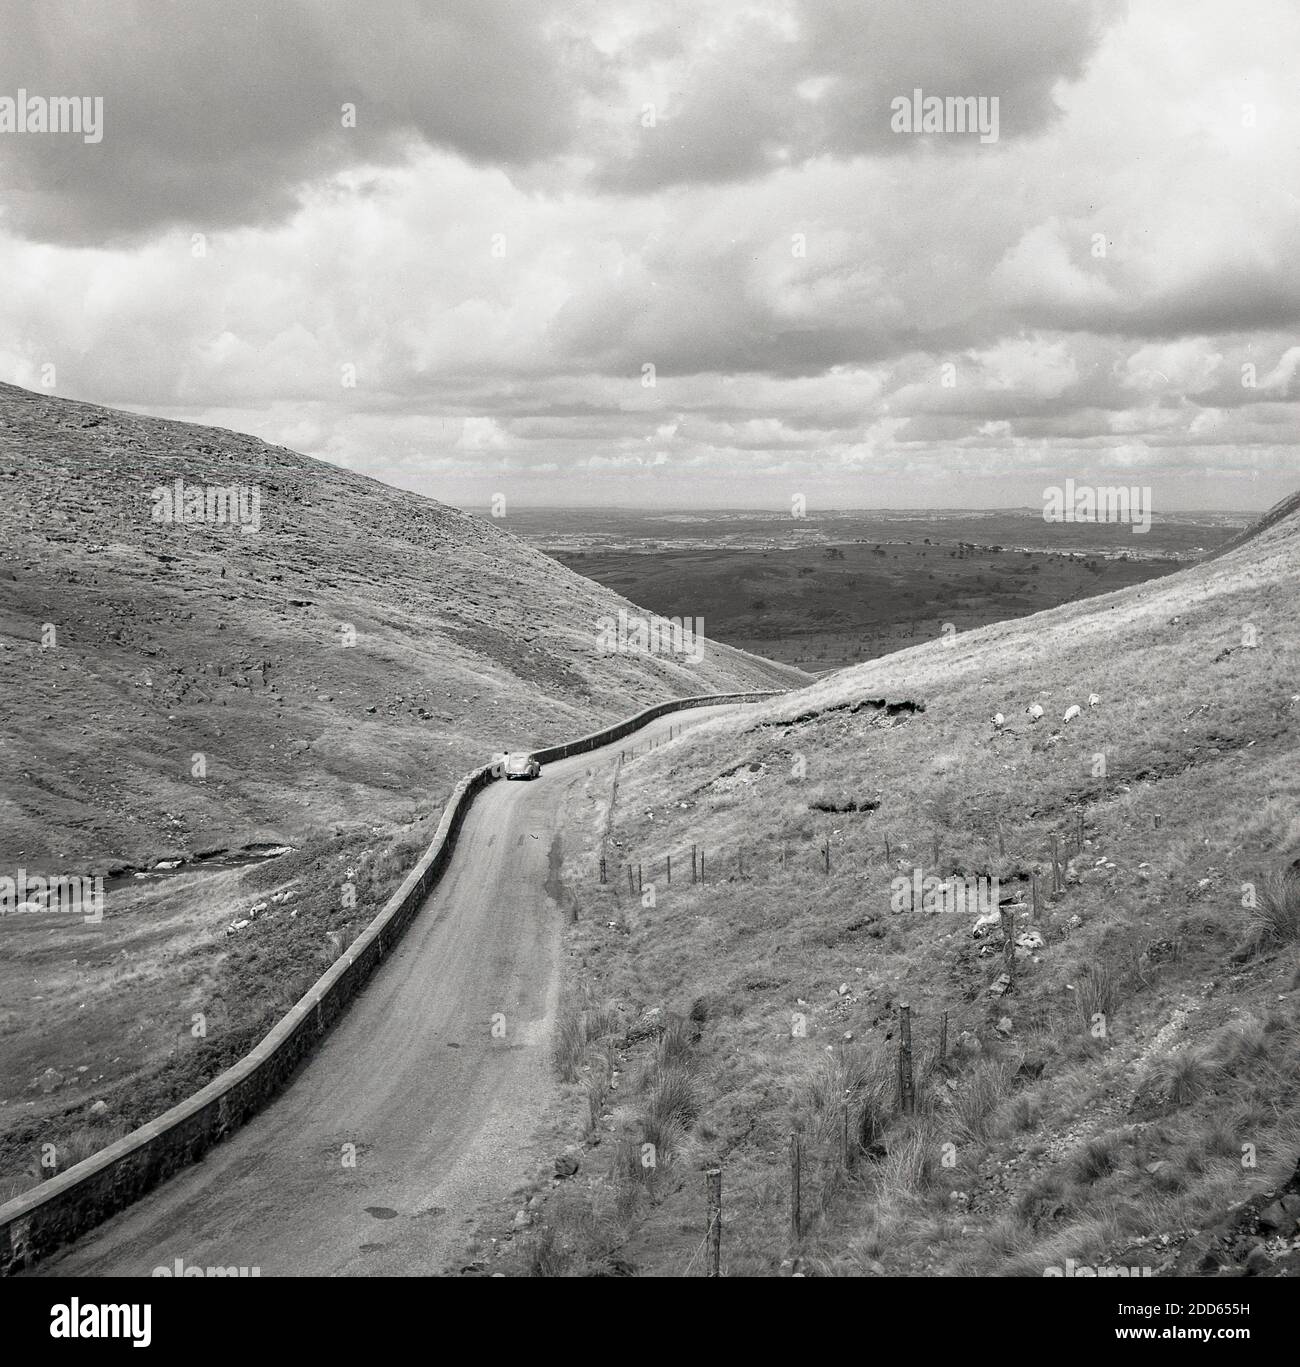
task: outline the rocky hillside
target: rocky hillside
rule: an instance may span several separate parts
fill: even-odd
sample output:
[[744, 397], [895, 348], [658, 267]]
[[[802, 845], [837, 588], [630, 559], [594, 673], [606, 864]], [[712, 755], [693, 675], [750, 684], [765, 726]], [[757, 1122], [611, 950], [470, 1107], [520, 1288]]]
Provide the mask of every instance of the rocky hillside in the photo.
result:
[[[259, 844], [293, 843], [338, 827], [384, 827], [419, 799], [439, 799], [458, 775], [495, 749], [553, 742], [662, 699], [692, 693], [784, 686], [799, 673], [710, 642], [700, 662], [643, 654], [597, 654], [598, 620], [629, 605], [483, 520], [244, 435], [125, 413], [0, 385], [0, 864], [87, 874]], [[249, 535], [240, 526], [156, 521], [154, 489], [172, 490], [242, 486]]]
[[[699, 1168], [722, 1166], [726, 1270], [741, 1273], [1059, 1275], [1073, 1263], [1172, 1274], [1295, 1275], [1300, 1256], [1300, 507], [1284, 503], [1226, 553], [1161, 580], [905, 651], [840, 673], [626, 764], [605, 848], [643, 867], [657, 897], [628, 897], [620, 870], [570, 933], [577, 980], [563, 1072], [586, 1089], [573, 1103], [588, 1142], [581, 1175], [554, 1194], [521, 1266], [533, 1272], [686, 1271], [704, 1225]], [[790, 1239], [790, 1134], [802, 1142], [804, 1236]], [[913, 1044], [913, 1106], [904, 1107], [899, 1074], [904, 1002]], [[575, 881], [600, 850], [604, 821], [595, 821], [589, 849], [572, 853]], [[706, 853], [706, 882], [683, 876], [694, 844]], [[654, 1144], [653, 1169], [636, 1158]]]

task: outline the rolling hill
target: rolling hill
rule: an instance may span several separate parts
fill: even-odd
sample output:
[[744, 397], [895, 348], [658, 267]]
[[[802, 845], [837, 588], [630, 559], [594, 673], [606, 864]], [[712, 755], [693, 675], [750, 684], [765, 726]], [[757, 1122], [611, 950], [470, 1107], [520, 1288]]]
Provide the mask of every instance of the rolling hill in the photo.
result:
[[[699, 657], [597, 651], [601, 620], [637, 610], [487, 521], [237, 433], [143, 417], [0, 385], [0, 876], [108, 877], [100, 923], [48, 908], [0, 917], [0, 1199], [64, 1168], [193, 1092], [249, 1049], [354, 938], [416, 861], [456, 780], [498, 750], [553, 744], [672, 696], [789, 686], [801, 673], [708, 641]], [[227, 521], [177, 522], [193, 489], [204, 491], [191, 511]], [[242, 510], [206, 493], [233, 487], [244, 495]]]
[[[705, 1226], [702, 1168], [722, 1166], [725, 1271], [766, 1275], [1066, 1275], [1067, 1262], [1167, 1275], [1296, 1273], [1300, 1200], [1300, 762], [1300, 510], [1291, 499], [1223, 554], [1162, 579], [872, 660], [626, 764], [611, 819], [598, 812], [585, 848], [570, 852], [569, 880], [586, 888], [583, 918], [569, 931], [575, 974], [560, 1074], [583, 1084], [572, 1105], [589, 1146], [583, 1178], [555, 1192], [520, 1269], [542, 1274], [624, 1271], [678, 1276], [690, 1267]], [[595, 887], [587, 871], [601, 849], [643, 868], [654, 898], [630, 896], [621, 875]], [[957, 903], [958, 885], [1012, 916], [1011, 991], [998, 917], [978, 931], [978, 899]], [[790, 1140], [802, 1142], [803, 1237], [790, 1237]], [[914, 1046], [914, 1110], [904, 1112], [899, 1075], [904, 1002]], [[705, 852], [705, 883], [690, 877], [693, 845]]]
[[[787, 685], [799, 672], [711, 643], [699, 665], [668, 656], [596, 653], [597, 621], [630, 606], [489, 523], [423, 498], [239, 434], [132, 415], [0, 385], [0, 736], [5, 798], [0, 817], [0, 863], [68, 861], [85, 873], [245, 845], [293, 843], [337, 824], [378, 825], [409, 809], [413, 795], [436, 796], [491, 749], [550, 743], [669, 696]], [[152, 520], [154, 488], [172, 489], [177, 482], [260, 490], [260, 531], [248, 536], [230, 525], [165, 525]], [[205, 758], [206, 778], [195, 779], [196, 754]]]

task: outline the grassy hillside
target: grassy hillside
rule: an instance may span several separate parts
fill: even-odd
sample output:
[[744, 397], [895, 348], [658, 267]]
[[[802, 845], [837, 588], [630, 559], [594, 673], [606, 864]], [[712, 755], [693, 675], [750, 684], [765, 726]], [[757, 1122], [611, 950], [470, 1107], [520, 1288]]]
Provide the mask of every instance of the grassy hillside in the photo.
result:
[[[799, 673], [709, 642], [701, 660], [596, 652], [599, 619], [631, 605], [498, 529], [466, 514], [240, 434], [126, 414], [0, 385], [0, 875], [114, 875], [99, 925], [56, 910], [0, 919], [0, 1196], [52, 1174], [195, 1089], [250, 1047], [371, 918], [427, 841], [454, 780], [497, 750], [555, 742], [674, 695], [781, 686]], [[257, 534], [228, 525], [166, 525], [153, 519], [153, 489], [186, 486], [242, 486], [259, 491]], [[198, 861], [219, 851], [234, 867], [203, 866], [159, 879], [131, 876], [165, 861]], [[294, 853], [264, 865], [249, 861], [264, 846], [294, 846]], [[47, 1142], [58, 1160], [41, 1164]]]
[[[0, 860], [142, 863], [240, 844], [292, 842], [337, 823], [378, 823], [406, 809], [413, 795], [436, 793], [492, 748], [554, 741], [668, 696], [783, 684], [797, 673], [714, 645], [698, 666], [664, 656], [596, 654], [597, 620], [627, 604], [483, 520], [237, 433], [139, 417], [0, 385], [0, 711], [5, 801], [0, 817]], [[231, 527], [161, 525], [151, 520], [151, 489], [186, 484], [261, 488], [261, 531], [248, 536]], [[207, 757], [207, 779], [193, 779], [195, 753]], [[50, 627], [58, 648], [41, 648]]]
[[[1300, 513], [1287, 508], [1227, 554], [1157, 581], [919, 647], [842, 672], [742, 716], [711, 723], [623, 766], [605, 851], [641, 867], [655, 897], [630, 895], [624, 868], [604, 889], [591, 876], [606, 818], [568, 867], [582, 910], [570, 937], [575, 980], [559, 1063], [588, 1144], [581, 1173], [554, 1191], [515, 1265], [532, 1272], [700, 1273], [705, 1167], [723, 1167], [724, 1268], [732, 1273], [903, 1274], [1048, 1274], [1066, 1261], [1184, 1273], [1297, 1271], [1300, 1133], [1300, 763]], [[976, 911], [912, 904], [914, 879], [997, 878], [1013, 922], [1014, 990], [1000, 992], [1005, 950], [998, 928], [974, 936]], [[916, 1107], [902, 1114], [898, 1071], [902, 1003], [910, 1007]], [[799, 1242], [789, 1232], [790, 1135], [801, 1133], [804, 1224]], [[705, 882], [691, 882], [692, 844], [705, 849]], [[1052, 838], [1056, 837], [1061, 888], [1053, 893]]]

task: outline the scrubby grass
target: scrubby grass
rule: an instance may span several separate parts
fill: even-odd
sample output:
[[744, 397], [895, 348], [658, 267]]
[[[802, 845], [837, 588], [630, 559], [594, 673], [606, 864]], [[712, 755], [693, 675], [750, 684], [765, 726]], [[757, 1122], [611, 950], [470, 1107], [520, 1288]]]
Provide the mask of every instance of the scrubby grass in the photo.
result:
[[1175, 1106], [1186, 1106], [1201, 1095], [1214, 1077], [1215, 1067], [1201, 1050], [1189, 1048], [1179, 1050], [1156, 1060], [1149, 1068], [1137, 1087], [1138, 1097], [1149, 1097], [1158, 1104], [1165, 1103]]
[[[542, 1224], [531, 1238], [521, 1270], [531, 1276], [624, 1275], [632, 1269], [622, 1252], [647, 1201], [656, 1201], [662, 1174], [673, 1173], [692, 1141], [692, 1132], [701, 1110], [702, 1085], [698, 1076], [697, 1020], [672, 1015], [646, 1039], [628, 1042], [619, 1012], [592, 1004], [585, 985], [565, 1010], [557, 1027], [557, 1068], [572, 1081], [580, 1076], [587, 1100], [587, 1139], [599, 1139], [600, 1150], [588, 1150], [587, 1161], [604, 1156], [603, 1178], [594, 1189], [566, 1191], [561, 1199], [548, 1205]], [[627, 1099], [620, 1102], [612, 1086], [619, 1063], [632, 1066], [634, 1079]], [[605, 1108], [616, 1105], [615, 1128], [608, 1134], [603, 1129]]]
[[986, 1059], [979, 1062], [968, 1074], [954, 1097], [952, 1113], [962, 1134], [973, 1140], [982, 1141], [990, 1138], [995, 1112], [1008, 1094], [1017, 1065], [1015, 1061], [1003, 1059]]
[[[622, 1027], [618, 1012], [607, 1006], [592, 1004], [588, 987], [584, 986], [564, 1003], [558, 1015], [554, 1033], [553, 1056], [556, 1072], [562, 1081], [570, 1083], [579, 1082], [584, 1067], [590, 1066], [597, 1055]], [[606, 1086], [612, 1069], [606, 1066]]]
[[1249, 910], [1249, 947], [1256, 952], [1269, 948], [1295, 943], [1300, 937], [1300, 873], [1290, 869], [1267, 876], [1258, 892], [1257, 905]]
[[[708, 999], [692, 1145], [724, 1168], [724, 1188], [773, 1194], [729, 1209], [724, 1257], [736, 1267], [772, 1271], [789, 1254], [789, 1134], [803, 1135], [808, 1229], [800, 1253], [813, 1271], [1030, 1272], [1069, 1257], [1103, 1262], [1107, 1241], [1177, 1236], [1262, 1186], [1300, 1127], [1300, 1072], [1287, 879], [1266, 876], [1300, 854], [1293, 680], [1300, 676], [1300, 604], [1274, 588], [1300, 557], [1300, 535], [1276, 536], [1235, 569], [1230, 558], [1143, 590], [892, 656], [736, 718], [704, 722], [685, 740], [625, 765], [614, 837], [650, 871], [670, 853], [688, 869], [692, 843], [709, 851], [706, 883], [675, 882], [617, 938], [600, 928], [628, 910], [616, 884], [601, 893], [608, 905], [570, 933], [606, 999], [679, 1011]], [[968, 918], [913, 907], [914, 873], [994, 877], [1024, 905], [1015, 932], [1037, 930], [1044, 944], [1018, 954], [1014, 992], [993, 998], [987, 990], [1003, 966], [998, 933], [973, 941]], [[677, 1190], [663, 1185], [628, 1253], [647, 1270], [679, 1271], [702, 1230], [702, 1191], [695, 1169]], [[917, 1114], [899, 1116], [897, 1072], [901, 1000], [911, 1003]], [[1250, 957], [1233, 961], [1243, 933], [1242, 886], [1261, 885], [1267, 925]], [[1224, 652], [1224, 615], [1257, 623], [1265, 648]], [[1104, 702], [1066, 728], [1050, 719], [1091, 690]], [[925, 701], [926, 711], [888, 713], [869, 703], [879, 697]], [[1066, 887], [1053, 894], [1049, 851], [1056, 835]], [[1031, 727], [1022, 708], [1041, 698], [1049, 719]], [[949, 1013], [947, 1059], [937, 1064], [940, 1017]], [[987, 725], [995, 709], [1013, 719], [1000, 734]], [[879, 806], [844, 811], [847, 795]], [[830, 793], [840, 811], [815, 810]]]
[[[124, 907], [120, 898], [91, 938], [79, 941], [77, 971], [51, 968], [61, 957], [44, 936], [10, 940], [10, 972], [26, 967], [28, 984], [37, 977], [47, 984], [37, 1019], [46, 1022], [46, 1039], [35, 1043], [8, 1036], [4, 1086], [14, 1096], [22, 1086], [23, 1059], [35, 1048], [64, 1072], [64, 1083], [30, 1109], [10, 1107], [0, 1133], [0, 1180], [9, 1179], [9, 1196], [52, 1170], [41, 1158], [53, 1144], [63, 1171], [66, 1152], [88, 1157], [94, 1136], [121, 1137], [196, 1092], [250, 1051], [303, 996], [381, 909], [426, 847], [436, 825], [437, 805], [429, 802], [400, 836], [381, 843], [362, 833], [316, 844], [251, 869], [180, 878], [142, 892]], [[267, 910], [234, 936], [224, 934], [235, 912], [262, 903]], [[106, 1102], [108, 1118], [100, 1120], [90, 1108], [97, 1099]], [[345, 902], [338, 889], [346, 880], [356, 894]], [[85, 1076], [68, 1064], [86, 1058]], [[106, 1032], [102, 1039], [88, 1027], [93, 1020]], [[202, 1032], [192, 1028], [196, 1014], [204, 1020]]]

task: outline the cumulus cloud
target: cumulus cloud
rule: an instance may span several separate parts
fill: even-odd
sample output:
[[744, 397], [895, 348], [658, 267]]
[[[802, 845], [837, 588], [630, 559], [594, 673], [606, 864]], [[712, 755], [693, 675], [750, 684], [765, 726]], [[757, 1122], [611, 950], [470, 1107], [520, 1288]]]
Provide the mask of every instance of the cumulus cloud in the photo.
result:
[[[1010, 471], [997, 496], [1015, 496], [1014, 473], [1146, 461], [1148, 472], [1239, 469], [1281, 486], [1294, 480], [1300, 313], [1300, 115], [1292, 91], [1300, 18], [1289, 0], [1247, 0], [1249, 20], [1209, 0], [991, 4], [746, 0], [714, 6], [559, 0], [522, 8], [496, 0], [423, 6], [411, 0], [225, 7], [14, 5], [0, 88], [106, 95], [102, 144], [1, 133], [0, 377], [84, 398], [225, 424], [449, 498], [476, 503], [503, 486], [550, 500], [787, 501], [792, 486], [844, 501], [978, 498], [988, 469]], [[1001, 141], [892, 134], [888, 100], [914, 89], [1000, 96]]]
[[225, 0], [219, 5], [183, 5], [161, 0], [53, 0], [39, 5], [7, 0], [0, 4], [0, 94], [100, 96], [104, 110], [102, 140], [35, 134], [0, 137], [0, 167], [9, 186], [7, 227], [44, 240], [100, 242], [130, 239], [175, 223], [210, 230], [284, 220], [296, 207], [301, 186], [353, 165], [399, 161], [414, 145], [450, 149], [475, 164], [519, 165], [560, 152], [573, 136], [576, 93], [564, 50], [547, 37], [545, 4], [521, 6], [506, 0], [442, 0], [434, 7], [407, 0], [370, 0], [363, 8], [344, 0]]
[[636, 88], [654, 93], [653, 112], [600, 168], [603, 184], [637, 192], [673, 184], [739, 179], [825, 155], [902, 155], [913, 149], [892, 123], [893, 100], [920, 92], [941, 97], [998, 99], [1000, 136], [1015, 138], [1041, 131], [1057, 117], [1056, 84], [1080, 76], [1107, 22], [1118, 13], [1120, 0], [1063, 0], [1049, 7], [1026, 0], [970, 0], [957, 7], [944, 0], [877, 0], [868, 8], [853, 0], [807, 0], [793, 4], [755, 4], [704, 13], [673, 6], [663, 15], [663, 31], [690, 36], [648, 82], [643, 72], [627, 83], [629, 104]]

